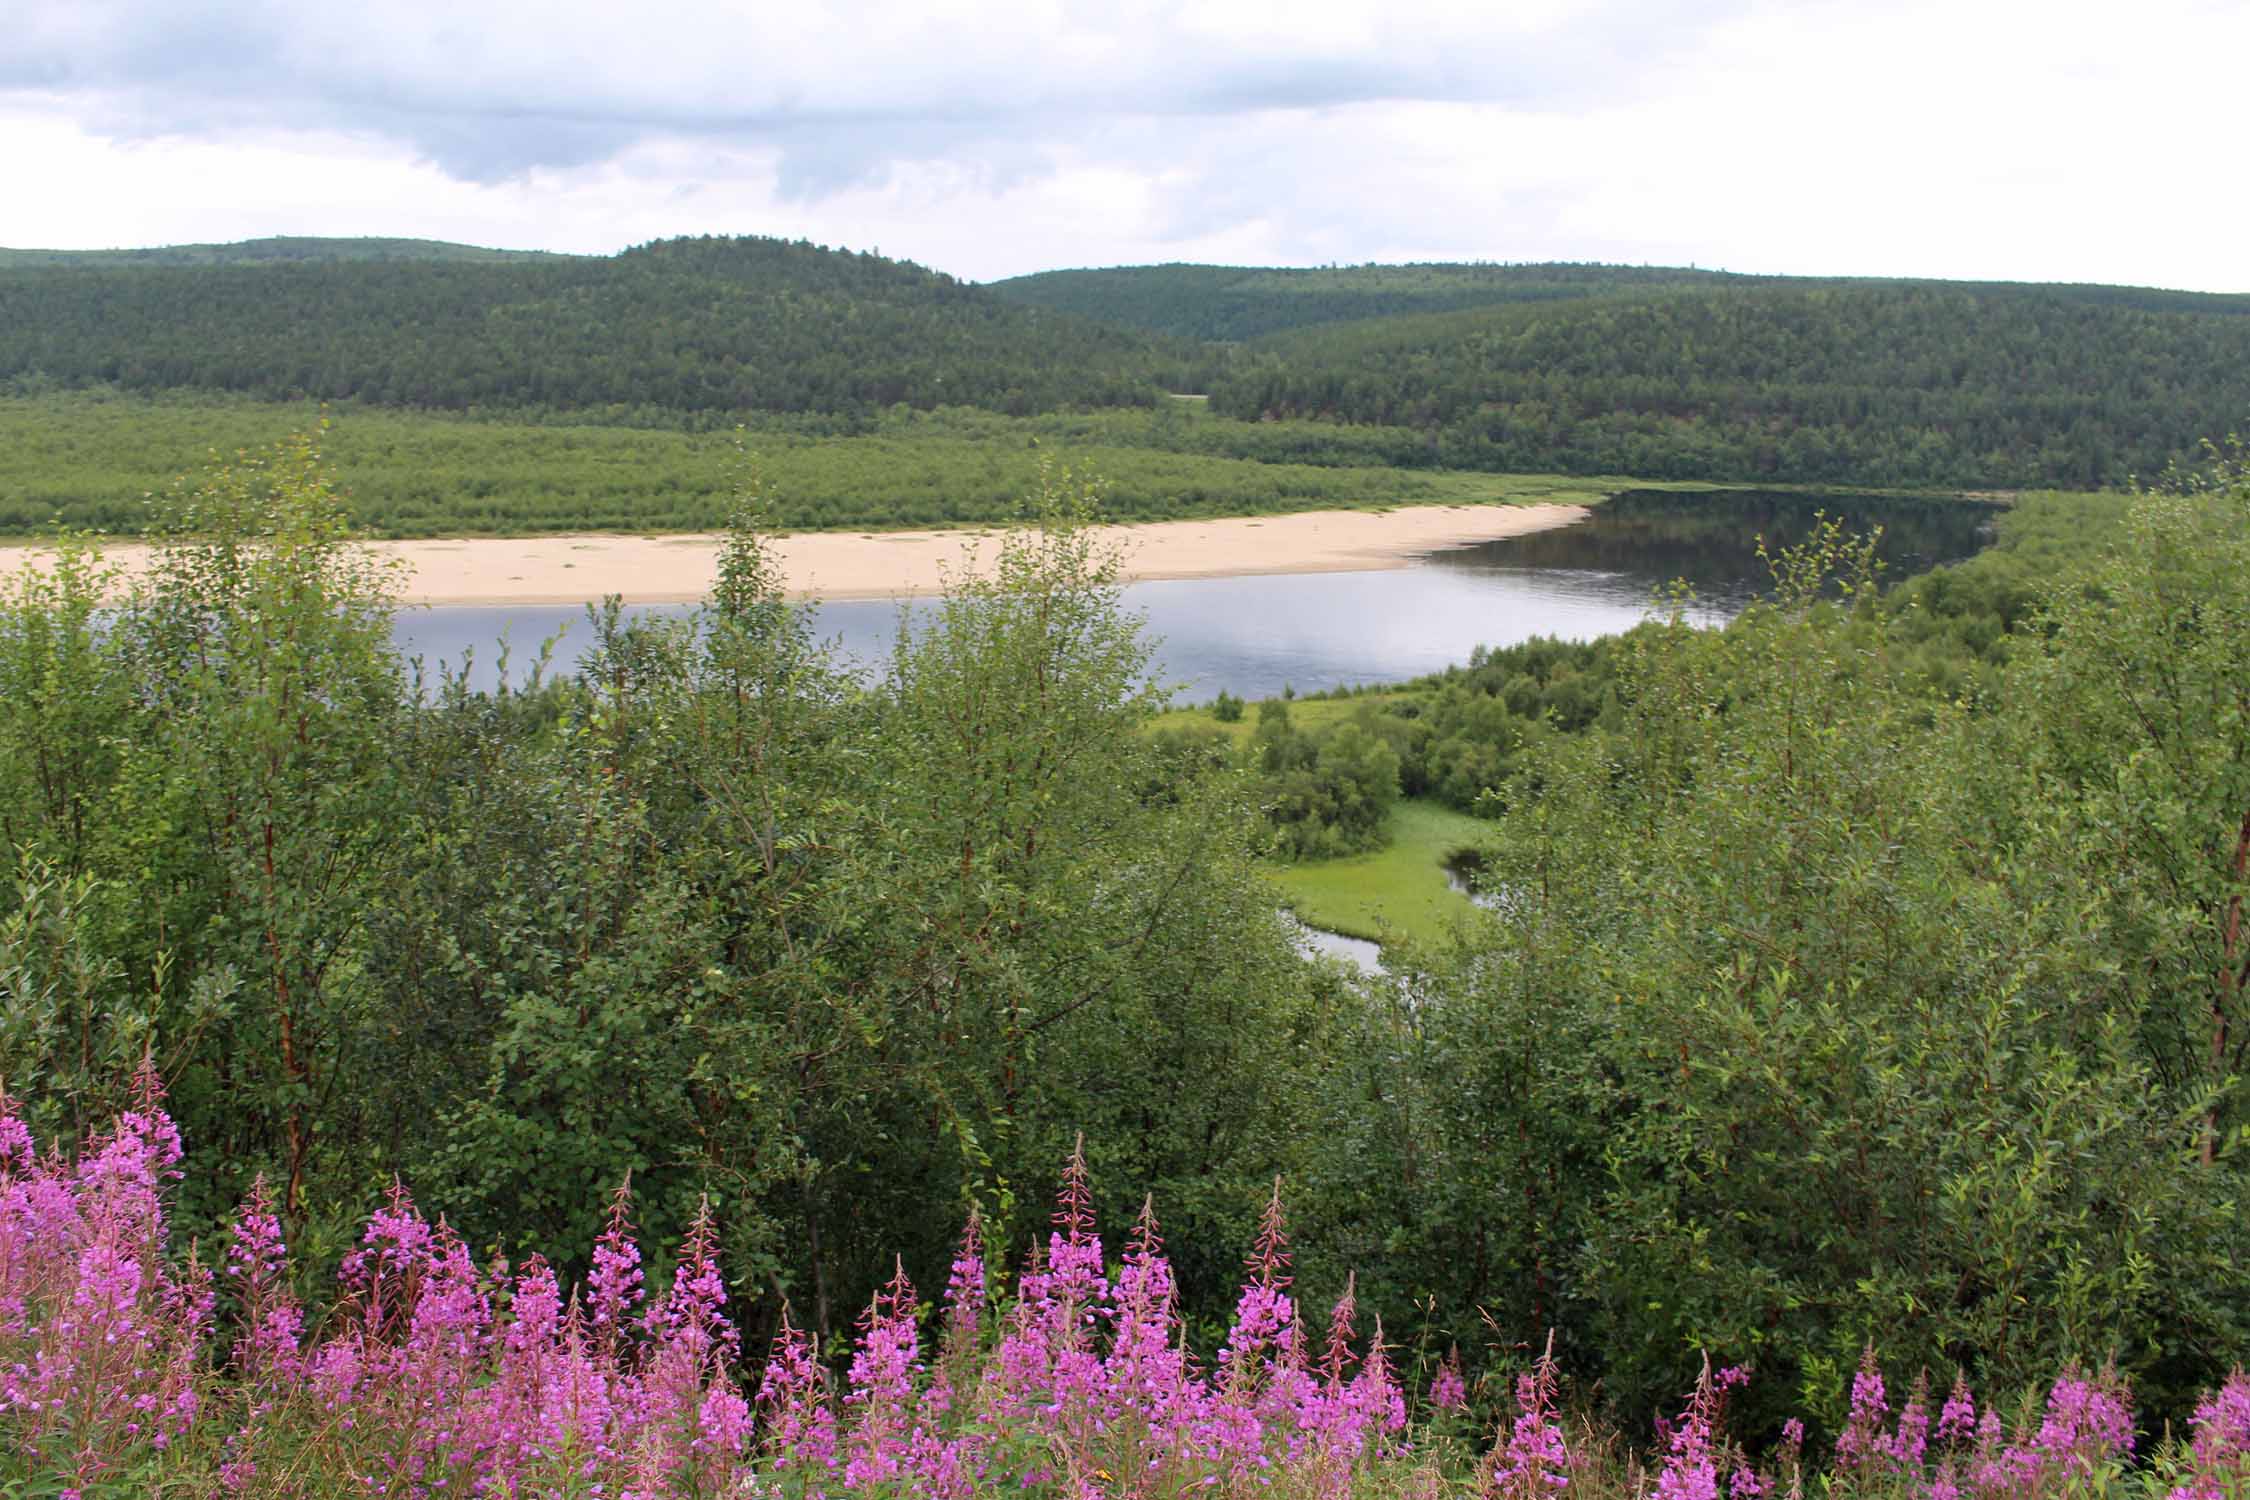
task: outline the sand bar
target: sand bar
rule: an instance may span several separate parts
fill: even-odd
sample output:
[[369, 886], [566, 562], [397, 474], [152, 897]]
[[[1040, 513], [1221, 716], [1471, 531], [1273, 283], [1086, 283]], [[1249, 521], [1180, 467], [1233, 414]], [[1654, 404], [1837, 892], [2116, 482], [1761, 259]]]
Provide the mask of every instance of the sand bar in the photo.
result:
[[[1573, 505], [1432, 505], [1377, 511], [1324, 511], [1257, 517], [1104, 526], [1099, 532], [1123, 548], [1125, 576], [1130, 580], [1393, 569], [1429, 552], [1573, 524], [1590, 513]], [[408, 564], [400, 596], [410, 604], [574, 604], [618, 593], [629, 603], [688, 603], [706, 597], [713, 580], [719, 538], [709, 535], [566, 534], [514, 539], [441, 539], [376, 542], [371, 547]], [[995, 550], [996, 530], [794, 533], [775, 539], [791, 594], [834, 599], [902, 597], [939, 592], [947, 569], [957, 571], [980, 538], [986, 558]], [[107, 556], [129, 573], [145, 563], [147, 549], [137, 543], [109, 547]], [[39, 555], [38, 548], [0, 547], [0, 572], [11, 572]]]

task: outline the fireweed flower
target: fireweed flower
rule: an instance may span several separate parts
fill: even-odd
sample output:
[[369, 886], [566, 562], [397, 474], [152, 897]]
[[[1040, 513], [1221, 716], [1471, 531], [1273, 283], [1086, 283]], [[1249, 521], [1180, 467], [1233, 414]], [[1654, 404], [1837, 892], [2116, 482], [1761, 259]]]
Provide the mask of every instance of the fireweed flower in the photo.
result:
[[398, 1334], [417, 1297], [419, 1283], [432, 1238], [431, 1227], [424, 1221], [402, 1183], [394, 1179], [384, 1207], [371, 1216], [358, 1249], [346, 1255], [339, 1265], [339, 1279], [353, 1303], [362, 1343], [370, 1347], [383, 1345]]
[[1352, 1383], [1349, 1394], [1360, 1433], [1378, 1455], [1386, 1455], [1393, 1451], [1393, 1439], [1407, 1428], [1406, 1399], [1393, 1374], [1380, 1320], [1378, 1317], [1362, 1367]]
[[177, 1268], [166, 1258], [162, 1193], [179, 1174], [180, 1142], [152, 1073], [144, 1067], [135, 1084], [135, 1103], [106, 1133], [90, 1137], [74, 1165], [58, 1153], [42, 1161], [11, 1101], [0, 1095], [0, 1433], [31, 1475], [69, 1481], [71, 1488], [117, 1481], [116, 1469], [169, 1447], [198, 1418], [213, 1297], [209, 1275], [192, 1254]]
[[1516, 1385], [1516, 1413], [1509, 1426], [1506, 1441], [1496, 1452], [1492, 1461], [1492, 1489], [1503, 1500], [1540, 1500], [1567, 1487], [1573, 1463], [1555, 1408], [1557, 1377], [1551, 1345], [1532, 1370], [1519, 1376]]
[[1458, 1345], [1449, 1349], [1429, 1390], [1429, 1403], [1434, 1410], [1446, 1412], [1464, 1410], [1467, 1404], [1467, 1388], [1461, 1367]]
[[1919, 1476], [1923, 1469], [1927, 1452], [1929, 1423], [1927, 1405], [1927, 1377], [1919, 1375], [1910, 1390], [1908, 1401], [1899, 1416], [1894, 1433], [1886, 1445], [1885, 1451], [1897, 1472]]
[[[1209, 1375], [1189, 1355], [1152, 1205], [1144, 1205], [1111, 1285], [1096, 1234], [1082, 1152], [1073, 1152], [1052, 1233], [1036, 1249], [995, 1351], [982, 1348], [988, 1294], [984, 1247], [973, 1217], [948, 1279], [939, 1369], [925, 1370], [904, 1269], [875, 1298], [859, 1331], [840, 1415], [811, 1342], [784, 1314], [753, 1408], [738, 1383], [739, 1344], [707, 1207], [691, 1226], [665, 1296], [648, 1306], [622, 1191], [612, 1203], [582, 1307], [542, 1259], [480, 1268], [461, 1238], [395, 1184], [340, 1271], [341, 1302], [309, 1340], [271, 1192], [260, 1181], [235, 1216], [218, 1263], [238, 1310], [221, 1354], [212, 1351], [212, 1275], [165, 1245], [180, 1144], [151, 1080], [113, 1128], [43, 1158], [6, 1100], [0, 1098], [0, 1443], [44, 1493], [120, 1493], [201, 1420], [215, 1381], [240, 1426], [211, 1440], [186, 1482], [224, 1491], [288, 1485], [290, 1472], [352, 1474], [369, 1494], [629, 1496], [884, 1493], [896, 1500], [968, 1500], [1012, 1483], [1035, 1483], [1076, 1499], [1270, 1488], [1311, 1500], [1352, 1493], [1374, 1462], [1401, 1453], [1407, 1411], [1378, 1322], [1364, 1347], [1356, 1342], [1356, 1288], [1348, 1283], [1314, 1359], [1294, 1302], [1278, 1190], [1268, 1204], [1223, 1354]], [[1933, 1423], [1927, 1382], [1917, 1380], [1893, 1422], [1871, 1350], [1854, 1380], [1840, 1484], [1935, 1500], [2003, 1500], [2080, 1488], [2133, 1448], [2133, 1416], [2118, 1376], [2066, 1370], [2011, 1437], [1958, 1378]], [[1755, 1500], [1803, 1495], [1802, 1426], [1788, 1422], [1773, 1471], [1741, 1466], [1722, 1437], [1723, 1395], [1748, 1377], [1736, 1366], [1706, 1373], [1678, 1422], [1665, 1424], [1655, 1498]], [[1517, 1384], [1515, 1408], [1483, 1470], [1491, 1500], [1549, 1500], [1572, 1487], [1573, 1457], [1557, 1420], [1552, 1348]], [[2217, 1500], [2239, 1488], [2250, 1463], [2250, 1378], [2238, 1372], [2196, 1409], [2190, 1473], [2170, 1500]], [[1467, 1397], [1457, 1352], [1448, 1352], [1428, 1395], [1432, 1410], [1457, 1410]], [[1434, 1470], [1400, 1478], [1401, 1494], [1433, 1498]]]
[[1066, 1165], [1053, 1226], [1042, 1255], [1036, 1250], [1020, 1281], [1017, 1303], [1007, 1321], [997, 1360], [996, 1383], [1004, 1409], [1050, 1433], [1082, 1428], [1098, 1421], [1105, 1383], [1098, 1338], [1110, 1321], [1114, 1291], [1107, 1279], [1102, 1243], [1095, 1232], [1090, 1187], [1080, 1141]]
[[1356, 1278], [1348, 1278], [1344, 1292], [1332, 1310], [1329, 1330], [1319, 1366], [1320, 1384], [1307, 1386], [1302, 1395], [1296, 1417], [1297, 1428], [1313, 1436], [1331, 1454], [1356, 1449], [1359, 1438], [1359, 1412], [1347, 1395], [1346, 1372], [1354, 1361], [1351, 1353], [1356, 1307]]
[[765, 1416], [764, 1447], [776, 1472], [805, 1468], [821, 1474], [834, 1468], [837, 1454], [837, 1431], [834, 1413], [827, 1401], [825, 1379], [807, 1335], [794, 1326], [786, 1303], [758, 1393], [758, 1404]]
[[1960, 1446], [1974, 1440], [1977, 1416], [1973, 1397], [1964, 1372], [1957, 1372], [1956, 1380], [1941, 1410], [1937, 1428], [1937, 1437], [1941, 1444], [1950, 1447]]
[[1256, 1245], [1247, 1266], [1251, 1279], [1241, 1290], [1232, 1326], [1219, 1355], [1219, 1389], [1215, 1394], [1209, 1422], [1212, 1457], [1234, 1469], [1266, 1467], [1273, 1461], [1267, 1451], [1269, 1433], [1279, 1436], [1285, 1459], [1301, 1453], [1306, 1435], [1293, 1418], [1309, 1397], [1313, 1383], [1305, 1368], [1304, 1346], [1293, 1303], [1286, 1290], [1291, 1283], [1288, 1241], [1277, 1181], [1262, 1217]]
[[234, 1346], [233, 1357], [237, 1368], [250, 1380], [294, 1381], [301, 1373], [300, 1343], [304, 1316], [289, 1288], [287, 1253], [266, 1180], [262, 1173], [254, 1179], [250, 1196], [242, 1205], [231, 1228], [224, 1269], [234, 1284], [245, 1330]]
[[1718, 1458], [1715, 1449], [1715, 1424], [1718, 1394], [1707, 1364], [1686, 1411], [1670, 1435], [1666, 1461], [1653, 1494], [1657, 1500], [1719, 1500]]
[[1156, 1448], [1174, 1450], [1193, 1445], [1191, 1434], [1203, 1415], [1181, 1341], [1175, 1280], [1161, 1243], [1152, 1201], [1146, 1201], [1131, 1235], [1117, 1286], [1112, 1341], [1103, 1369], [1106, 1424], [1130, 1419], [1145, 1428]]
[[2109, 1459], [2129, 1454], [2133, 1444], [2133, 1419], [2123, 1387], [2113, 1370], [2106, 1370], [2091, 1380], [2075, 1372], [2066, 1372], [2050, 1389], [2043, 1421], [2033, 1444], [2040, 1469], [2052, 1468], [2070, 1476], [2087, 1476]]
[[1884, 1381], [1873, 1348], [1868, 1345], [1853, 1379], [1849, 1417], [1836, 1445], [1836, 1468], [1843, 1473], [1857, 1472], [1886, 1447], [1883, 1436], [1888, 1410]]
[[975, 1352], [987, 1295], [986, 1274], [980, 1215], [972, 1206], [956, 1255], [950, 1266], [944, 1298], [946, 1353], [954, 1357], [964, 1357]]
[[589, 1309], [593, 1336], [613, 1356], [644, 1294], [641, 1258], [629, 1218], [630, 1176], [612, 1196], [605, 1228], [595, 1244], [588, 1283]]
[[2194, 1476], [2192, 1482], [2171, 1490], [2169, 1500], [2226, 1500], [2229, 1482], [2238, 1487], [2250, 1470], [2250, 1378], [2238, 1366], [2218, 1392], [2197, 1406], [2192, 1420]]
[[916, 1298], [900, 1265], [892, 1281], [876, 1294], [863, 1318], [859, 1340], [849, 1370], [850, 1387], [844, 1405], [853, 1419], [844, 1472], [846, 1484], [856, 1489], [896, 1481], [913, 1446], [915, 1379], [919, 1346], [914, 1321]]
[[1287, 1293], [1291, 1280], [1288, 1241], [1277, 1180], [1262, 1217], [1256, 1244], [1247, 1266], [1251, 1277], [1241, 1290], [1230, 1332], [1219, 1356], [1219, 1368], [1230, 1392], [1242, 1397], [1255, 1392], [1283, 1367], [1295, 1346], [1295, 1309]]
[[725, 1313], [726, 1289], [716, 1258], [717, 1227], [705, 1199], [700, 1205], [677, 1260], [670, 1289], [642, 1318], [651, 1345], [632, 1391], [642, 1432], [643, 1461], [661, 1469], [688, 1464], [709, 1468], [718, 1458], [734, 1458], [747, 1429], [747, 1408], [734, 1393], [726, 1371], [739, 1355], [739, 1334]]

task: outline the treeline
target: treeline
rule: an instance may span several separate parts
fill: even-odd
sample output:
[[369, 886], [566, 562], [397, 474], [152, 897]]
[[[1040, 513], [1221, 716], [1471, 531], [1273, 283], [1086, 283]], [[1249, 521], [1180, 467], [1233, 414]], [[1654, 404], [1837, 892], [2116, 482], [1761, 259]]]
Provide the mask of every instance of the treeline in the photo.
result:
[[1212, 387], [1213, 410], [1244, 420], [1293, 416], [1425, 431], [1437, 461], [1450, 467], [1937, 488], [2097, 488], [2155, 472], [2229, 430], [2250, 403], [2250, 300], [2088, 289], [1906, 283], [1770, 282], [1326, 327], [1267, 342]]
[[992, 290], [1011, 301], [1178, 337], [1214, 342], [1238, 342], [1335, 322], [1454, 311], [1525, 302], [1548, 302], [1734, 279], [1713, 272], [1590, 264], [1456, 264], [1434, 263], [1301, 269], [1249, 268], [1182, 264], [1037, 273], [991, 283]]
[[286, 262], [395, 261], [484, 263], [564, 258], [548, 252], [501, 250], [443, 241], [398, 238], [277, 236], [236, 242], [183, 244], [157, 247], [89, 250], [0, 249], [0, 269], [40, 266], [107, 267], [160, 266], [261, 265]]
[[[332, 486], [303, 445], [214, 472], [176, 498], [169, 546], [120, 602], [92, 557], [13, 581], [0, 610], [0, 839], [17, 857], [0, 890], [0, 1069], [40, 1141], [81, 1140], [131, 1102], [127, 1080], [144, 1057], [166, 1077], [189, 1151], [180, 1223], [213, 1234], [263, 1171], [308, 1275], [324, 1277], [398, 1174], [474, 1247], [549, 1256], [564, 1286], [587, 1275], [604, 1205], [629, 1171], [648, 1238], [673, 1243], [709, 1195], [727, 1283], [689, 1276], [760, 1341], [787, 1300], [823, 1339], [841, 1338], [902, 1257], [915, 1285], [942, 1286], [966, 1210], [1021, 1264], [1071, 1142], [1084, 1131], [1094, 1209], [1120, 1224], [1154, 1191], [1190, 1337], [1216, 1333], [1278, 1174], [1307, 1282], [1356, 1287], [1394, 1343], [1462, 1344], [1473, 1368], [1512, 1370], [1549, 1344], [1633, 1432], [1676, 1405], [1704, 1358], [1758, 1366], [1735, 1430], [1760, 1449], [1801, 1397], [1832, 1432], [1862, 1351], [2009, 1392], [2112, 1356], [2161, 1423], [2250, 1354], [2240, 1286], [2250, 1131], [2243, 821], [2250, 767], [2238, 665], [2250, 651], [2250, 469], [2135, 502], [2118, 546], [2071, 557], [2085, 518], [2058, 512], [2010, 536], [2025, 572], [1886, 603], [1860, 546], [1830, 530], [1779, 556], [1774, 597], [1717, 631], [1666, 619], [1588, 657], [1549, 647], [1476, 662], [1455, 683], [1462, 745], [1547, 709], [1547, 730], [1463, 781], [1497, 817], [1483, 869], [1496, 905], [1447, 950], [1395, 954], [1393, 980], [1357, 982], [1294, 957], [1259, 871], [1259, 777], [1152, 736], [1145, 647], [1068, 492], [868, 681], [825, 660], [745, 529], [697, 627], [631, 626], [608, 613], [582, 676], [493, 695], [408, 680], [391, 646], [383, 573], [347, 545]], [[1934, 652], [1973, 666], [1950, 687], [1919, 656], [1925, 616]], [[1367, 767], [1395, 753], [1378, 722], [1353, 747]], [[1304, 769], [1276, 725], [1276, 775]]]
[[778, 240], [705, 238], [658, 242], [609, 257], [280, 260], [254, 264], [0, 266], [0, 375], [70, 387], [102, 382], [137, 392], [201, 389], [276, 399], [352, 400], [434, 409], [639, 407], [669, 414], [754, 411], [844, 412], [953, 403], [1021, 413], [1062, 407], [1146, 405], [1193, 351], [1168, 350], [1146, 334], [1015, 306], [982, 289], [908, 263]]

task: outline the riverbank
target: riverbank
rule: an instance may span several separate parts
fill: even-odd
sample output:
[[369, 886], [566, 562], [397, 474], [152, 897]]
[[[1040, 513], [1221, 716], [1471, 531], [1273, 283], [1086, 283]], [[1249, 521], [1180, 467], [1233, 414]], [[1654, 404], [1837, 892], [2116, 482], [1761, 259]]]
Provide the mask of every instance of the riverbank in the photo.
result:
[[[1588, 517], [1587, 507], [1566, 504], [1413, 506], [1381, 511], [1333, 510], [1239, 518], [1110, 525], [1097, 528], [1102, 540], [1122, 547], [1126, 581], [1401, 568], [1426, 553], [1570, 525]], [[401, 598], [408, 604], [568, 605], [619, 594], [629, 603], [687, 603], [706, 597], [712, 585], [721, 537], [716, 534], [645, 536], [594, 533], [509, 539], [471, 538], [372, 542], [374, 552], [402, 563]], [[931, 595], [940, 592], [947, 575], [994, 551], [997, 528], [787, 534], [774, 544], [791, 595], [841, 600]], [[146, 564], [148, 548], [140, 543], [109, 547], [107, 555], [129, 574]], [[0, 546], [0, 574], [40, 557], [42, 548]]]

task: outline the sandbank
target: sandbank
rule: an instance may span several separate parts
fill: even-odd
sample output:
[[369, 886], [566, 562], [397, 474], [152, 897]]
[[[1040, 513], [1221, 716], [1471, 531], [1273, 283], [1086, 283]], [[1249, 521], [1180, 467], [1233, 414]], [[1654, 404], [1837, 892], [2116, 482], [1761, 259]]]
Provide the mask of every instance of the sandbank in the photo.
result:
[[[1119, 544], [1126, 580], [1371, 570], [1402, 567], [1429, 552], [1569, 525], [1590, 514], [1584, 506], [1550, 505], [1417, 505], [1382, 511], [1320, 511], [1256, 517], [1111, 525], [1096, 528], [1102, 541]], [[512, 539], [474, 538], [370, 542], [376, 553], [403, 561], [400, 598], [408, 604], [574, 604], [619, 594], [627, 603], [685, 603], [705, 598], [713, 584], [719, 539], [716, 535], [564, 534]], [[996, 550], [998, 528], [947, 530], [791, 533], [774, 539], [787, 589], [793, 596], [838, 599], [907, 597], [938, 593], [948, 572], [959, 573], [977, 548], [987, 561]], [[139, 543], [107, 547], [107, 558], [130, 573], [145, 565], [148, 548]], [[11, 572], [39, 555], [41, 548], [0, 546], [0, 572]]]

